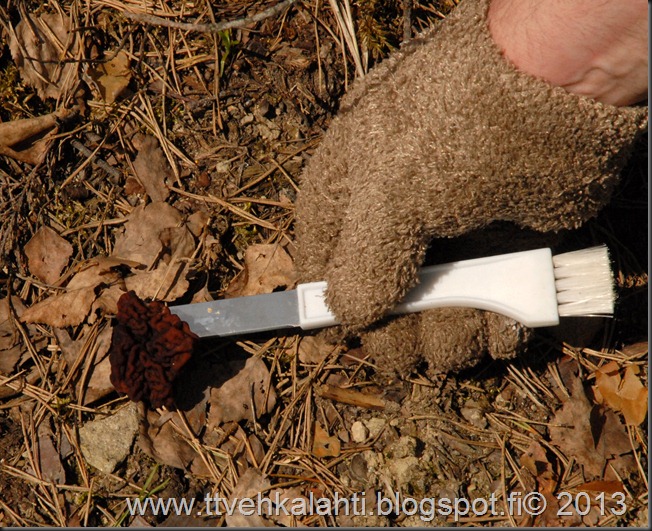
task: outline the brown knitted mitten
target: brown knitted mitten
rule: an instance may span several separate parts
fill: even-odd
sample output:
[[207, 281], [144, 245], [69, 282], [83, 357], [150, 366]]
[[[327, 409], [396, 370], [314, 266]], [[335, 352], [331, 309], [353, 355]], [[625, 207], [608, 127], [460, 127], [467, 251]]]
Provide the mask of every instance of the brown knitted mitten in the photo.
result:
[[[414, 284], [428, 243], [434, 238], [453, 238], [501, 220], [538, 231], [555, 231], [579, 226], [606, 205], [634, 140], [647, 127], [647, 107], [616, 108], [577, 96], [516, 70], [500, 53], [487, 28], [487, 0], [462, 2], [446, 20], [402, 48], [352, 87], [325, 137], [304, 171], [297, 206], [298, 265], [302, 281], [328, 280], [327, 302], [349, 332], [360, 332], [384, 316]], [[405, 356], [401, 372], [423, 356], [443, 370], [465, 367], [485, 351], [501, 356], [512, 354], [528, 334], [518, 323], [481, 312], [452, 309], [398, 319], [370, 331], [365, 342], [379, 359]]]

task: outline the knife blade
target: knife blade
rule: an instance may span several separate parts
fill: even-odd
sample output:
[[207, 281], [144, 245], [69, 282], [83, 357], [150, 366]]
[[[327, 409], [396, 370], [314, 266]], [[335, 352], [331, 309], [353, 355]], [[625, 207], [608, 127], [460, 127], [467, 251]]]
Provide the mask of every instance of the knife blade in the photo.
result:
[[231, 336], [240, 334], [299, 327], [300, 323], [298, 298], [296, 289], [286, 291], [218, 300], [210, 302], [182, 305], [169, 308], [172, 313], [177, 315], [190, 326], [191, 330], [200, 337], [221, 336]]

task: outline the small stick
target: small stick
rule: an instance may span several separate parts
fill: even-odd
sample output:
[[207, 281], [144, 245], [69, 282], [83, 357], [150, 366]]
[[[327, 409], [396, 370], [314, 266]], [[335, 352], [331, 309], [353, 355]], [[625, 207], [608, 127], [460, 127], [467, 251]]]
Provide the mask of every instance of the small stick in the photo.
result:
[[276, 15], [297, 1], [298, 0], [285, 0], [280, 3], [261, 12], [246, 18], [217, 23], [200, 24], [179, 22], [170, 20], [157, 16], [134, 13], [123, 13], [127, 18], [149, 24], [165, 27], [205, 33], [216, 33], [230, 29], [241, 28], [254, 23], [258, 22]]
[[318, 393], [321, 397], [347, 404], [367, 409], [377, 410], [381, 410], [385, 409], [385, 402], [381, 397], [364, 393], [351, 389], [342, 388], [328, 384], [324, 384], [318, 388]]
[[115, 178], [120, 178], [122, 173], [111, 166], [105, 161], [101, 158], [94, 154], [97, 152], [93, 152], [77, 140], [72, 140], [71, 145], [76, 149], [83, 155], [88, 158], [92, 159], [95, 164], [106, 172], [110, 175]]
[[412, 35], [412, 16], [413, 0], [403, 0], [403, 41], [407, 41], [411, 39]]

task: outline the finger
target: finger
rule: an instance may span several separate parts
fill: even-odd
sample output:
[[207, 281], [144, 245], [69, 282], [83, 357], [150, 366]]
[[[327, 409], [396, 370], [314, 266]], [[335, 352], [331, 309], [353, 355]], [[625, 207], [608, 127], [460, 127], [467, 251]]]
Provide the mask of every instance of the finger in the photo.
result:
[[378, 188], [371, 189], [363, 188], [357, 190], [351, 197], [350, 207], [345, 214], [345, 218], [338, 242], [326, 274], [328, 285], [325, 301], [344, 325], [363, 327], [382, 317], [405, 296], [409, 288], [415, 285], [418, 271], [425, 252], [425, 238], [417, 217], [406, 217], [404, 209], [399, 207]]
[[309, 162], [302, 176], [301, 187], [296, 203], [296, 217], [295, 234], [298, 245], [295, 262], [301, 283], [323, 280], [333, 251], [336, 247], [342, 222], [341, 217], [349, 198], [340, 179], [345, 173], [344, 153], [335, 154], [329, 147], [334, 141], [326, 139], [319, 150]]

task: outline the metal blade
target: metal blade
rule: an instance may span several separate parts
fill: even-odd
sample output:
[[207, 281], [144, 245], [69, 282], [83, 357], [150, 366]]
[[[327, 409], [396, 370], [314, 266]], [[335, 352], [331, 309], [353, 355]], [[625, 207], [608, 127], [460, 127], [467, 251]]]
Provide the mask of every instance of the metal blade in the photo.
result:
[[287, 328], [298, 327], [300, 322], [299, 318], [297, 294], [295, 290], [219, 300], [205, 303], [198, 303], [169, 307], [171, 313], [178, 315], [180, 319], [188, 323], [192, 331], [200, 337], [221, 336], [228, 336]]

